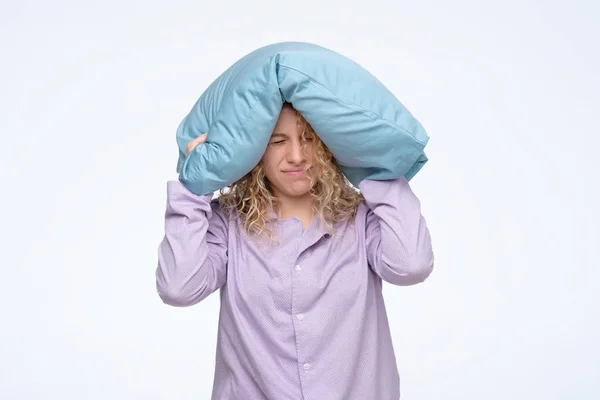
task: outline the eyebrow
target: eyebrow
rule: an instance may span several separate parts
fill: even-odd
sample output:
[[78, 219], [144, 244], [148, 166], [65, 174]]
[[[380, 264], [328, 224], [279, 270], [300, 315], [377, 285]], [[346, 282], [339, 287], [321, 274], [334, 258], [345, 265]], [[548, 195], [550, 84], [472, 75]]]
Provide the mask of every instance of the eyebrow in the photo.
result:
[[271, 135], [271, 139], [278, 138], [282, 138], [280, 137], [287, 138], [288, 138], [288, 135], [284, 133], [281, 133], [277, 132], [279, 133], [274, 133]]

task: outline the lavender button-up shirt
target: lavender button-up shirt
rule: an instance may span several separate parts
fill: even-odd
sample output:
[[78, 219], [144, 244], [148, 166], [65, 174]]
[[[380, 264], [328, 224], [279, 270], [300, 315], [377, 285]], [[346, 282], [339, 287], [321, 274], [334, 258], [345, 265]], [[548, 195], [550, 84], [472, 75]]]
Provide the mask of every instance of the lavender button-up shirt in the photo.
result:
[[395, 285], [409, 285], [421, 282], [431, 273], [434, 259], [429, 232], [420, 210], [420, 203], [405, 178], [385, 181], [365, 180], [358, 186], [366, 200], [360, 206], [353, 224], [337, 224], [335, 233], [331, 235], [317, 216], [304, 231], [298, 218], [277, 220], [273, 230], [280, 243], [271, 246], [249, 240], [238, 220], [229, 221], [211, 195], [198, 196], [190, 192], [178, 181], [168, 181], [164, 237], [159, 247], [156, 275], [158, 293], [165, 303], [174, 306], [188, 306], [198, 303], [219, 288], [221, 304], [212, 400], [396, 400], [400, 398], [399, 377], [382, 290], [383, 281]]

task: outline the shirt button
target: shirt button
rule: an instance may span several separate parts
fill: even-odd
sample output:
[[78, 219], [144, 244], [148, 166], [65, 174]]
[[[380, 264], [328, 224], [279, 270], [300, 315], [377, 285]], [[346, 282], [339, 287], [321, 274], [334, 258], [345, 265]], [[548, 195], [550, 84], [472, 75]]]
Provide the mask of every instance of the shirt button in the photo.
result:
[[298, 271], [300, 271], [302, 268], [301, 269], [300, 265], [296, 265], [295, 269]]
[[311, 366], [309, 363], [305, 363], [303, 366], [303, 367], [305, 370], [309, 370]]
[[300, 313], [300, 314], [297, 315], [297, 319], [299, 320], [303, 320], [304, 319], [304, 315]]

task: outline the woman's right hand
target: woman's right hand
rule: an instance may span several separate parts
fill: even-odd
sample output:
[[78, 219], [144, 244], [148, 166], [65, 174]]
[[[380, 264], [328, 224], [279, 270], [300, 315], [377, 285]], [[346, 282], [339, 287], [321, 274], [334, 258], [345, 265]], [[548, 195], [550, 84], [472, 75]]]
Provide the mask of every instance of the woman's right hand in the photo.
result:
[[202, 144], [206, 142], [207, 133], [203, 133], [203, 134], [194, 139], [191, 140], [187, 143], [186, 148], [185, 155], [187, 156], [198, 144]]

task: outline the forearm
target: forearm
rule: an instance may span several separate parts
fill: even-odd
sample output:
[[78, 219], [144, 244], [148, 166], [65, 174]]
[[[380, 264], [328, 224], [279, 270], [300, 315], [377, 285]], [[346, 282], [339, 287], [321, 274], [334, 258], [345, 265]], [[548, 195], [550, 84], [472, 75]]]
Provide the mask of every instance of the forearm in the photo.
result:
[[372, 268], [386, 281], [398, 285], [409, 285], [418, 283], [426, 279], [432, 271], [434, 259], [430, 235], [425, 219], [422, 215], [420, 202], [411, 189], [405, 177], [394, 180], [382, 181], [363, 181], [359, 187], [370, 210], [367, 220], [367, 238], [369, 262]]
[[219, 255], [218, 248], [211, 252], [211, 247], [218, 246], [217, 242], [211, 245], [209, 237], [209, 222], [212, 215], [211, 203], [212, 195], [198, 196], [188, 191], [177, 181], [168, 181], [167, 186], [167, 203], [165, 215], [165, 233], [158, 250], [158, 265], [156, 273], [156, 284], [159, 295], [165, 303], [176, 306], [185, 306], [194, 304], [202, 300], [220, 286], [223, 276], [218, 271], [224, 267], [225, 260]]

